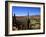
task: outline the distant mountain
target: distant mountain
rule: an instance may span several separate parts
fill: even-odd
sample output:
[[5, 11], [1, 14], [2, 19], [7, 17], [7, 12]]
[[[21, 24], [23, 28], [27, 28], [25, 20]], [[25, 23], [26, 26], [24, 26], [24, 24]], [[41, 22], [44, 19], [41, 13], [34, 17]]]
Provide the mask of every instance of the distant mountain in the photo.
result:
[[[19, 20], [24, 19], [28, 19], [28, 16], [16, 16], [16, 19]], [[40, 15], [34, 15], [36, 16], [32, 15], [34, 16], [29, 16], [30, 19], [40, 19]]]

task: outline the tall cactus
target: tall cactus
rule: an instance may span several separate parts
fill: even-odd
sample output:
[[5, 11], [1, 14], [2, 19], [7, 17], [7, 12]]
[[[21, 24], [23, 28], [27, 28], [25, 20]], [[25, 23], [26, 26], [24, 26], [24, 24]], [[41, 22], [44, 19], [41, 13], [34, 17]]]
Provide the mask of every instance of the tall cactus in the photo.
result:
[[16, 22], [16, 18], [14, 13], [13, 20], [13, 26], [15, 26]]
[[29, 13], [28, 11], [28, 15], [27, 24], [29, 30], [29, 25], [30, 21], [29, 17]]

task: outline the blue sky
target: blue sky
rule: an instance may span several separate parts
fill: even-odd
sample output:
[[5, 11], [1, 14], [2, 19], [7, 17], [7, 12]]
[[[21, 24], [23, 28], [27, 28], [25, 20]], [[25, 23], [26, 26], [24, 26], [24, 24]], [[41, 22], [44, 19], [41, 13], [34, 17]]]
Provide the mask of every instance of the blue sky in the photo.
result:
[[17, 6], [13, 6], [12, 9], [12, 13], [14, 16], [14, 12], [16, 16], [27, 16], [28, 15], [28, 11], [30, 16], [35, 15], [40, 15], [40, 7], [23, 7]]

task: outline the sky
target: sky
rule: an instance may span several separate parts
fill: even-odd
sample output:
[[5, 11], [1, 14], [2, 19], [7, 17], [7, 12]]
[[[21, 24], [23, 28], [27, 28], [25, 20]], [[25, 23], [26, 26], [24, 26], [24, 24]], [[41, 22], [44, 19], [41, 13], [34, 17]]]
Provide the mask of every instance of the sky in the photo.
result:
[[40, 7], [24, 7], [16, 6], [12, 6], [12, 11], [13, 17], [15, 13], [16, 16], [27, 16], [28, 14], [29, 11], [29, 16], [36, 15], [40, 15]]

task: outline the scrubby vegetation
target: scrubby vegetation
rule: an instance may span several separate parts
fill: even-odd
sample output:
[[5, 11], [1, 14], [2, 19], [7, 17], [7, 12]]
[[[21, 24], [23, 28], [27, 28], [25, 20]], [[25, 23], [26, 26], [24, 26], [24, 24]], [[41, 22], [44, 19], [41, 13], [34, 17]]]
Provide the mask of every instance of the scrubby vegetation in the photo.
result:
[[[23, 30], [32, 29], [40, 29], [40, 20], [40, 16], [38, 16], [39, 18], [32, 18], [33, 16], [32, 17], [30, 16], [29, 20], [28, 18], [24, 16], [22, 18], [20, 15], [19, 19], [16, 15], [16, 21], [15, 25], [16, 23], [15, 27], [19, 30]], [[13, 25], [13, 27], [14, 27], [14, 26]]]

